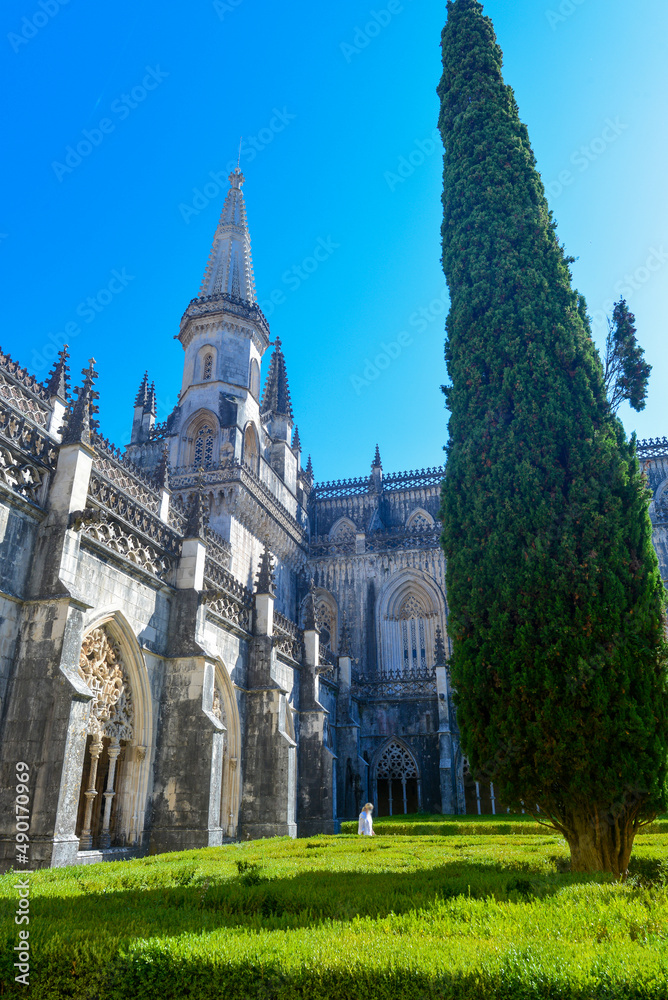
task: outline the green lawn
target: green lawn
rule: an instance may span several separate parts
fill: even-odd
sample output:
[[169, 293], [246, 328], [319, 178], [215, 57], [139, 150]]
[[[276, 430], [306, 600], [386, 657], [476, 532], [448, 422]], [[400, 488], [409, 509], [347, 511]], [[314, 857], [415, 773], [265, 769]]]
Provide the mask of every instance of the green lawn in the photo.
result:
[[42, 871], [31, 876], [30, 940], [33, 952], [30, 990], [13, 983], [13, 949], [19, 937], [14, 921], [16, 873], [0, 877], [0, 996], [82, 1000], [132, 1000], [136, 998], [231, 1000], [308, 998], [312, 1000], [479, 998], [518, 1000], [633, 998], [665, 1000], [668, 995], [668, 835], [638, 837], [629, 884], [621, 886], [607, 878], [570, 875], [565, 842], [555, 835], [492, 837], [478, 834], [472, 837], [326, 837], [294, 841], [282, 838], [111, 864]]
[[[443, 836], [492, 835], [505, 836], [519, 834], [524, 836], [533, 834], [543, 836], [546, 832], [546, 827], [529, 815], [517, 815], [501, 813], [496, 815], [450, 815], [417, 813], [417, 814], [374, 817], [374, 829], [383, 835], [430, 836], [439, 835]], [[668, 818], [661, 817], [643, 829], [643, 834], [668, 834]], [[341, 832], [348, 834], [357, 833], [358, 821], [343, 821]]]

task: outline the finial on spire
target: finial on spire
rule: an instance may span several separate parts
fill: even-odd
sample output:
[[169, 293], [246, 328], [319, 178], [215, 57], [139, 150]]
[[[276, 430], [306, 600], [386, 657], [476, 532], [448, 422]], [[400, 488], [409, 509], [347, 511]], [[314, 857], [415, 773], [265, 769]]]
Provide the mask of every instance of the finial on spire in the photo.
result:
[[184, 538], [195, 538], [204, 539], [209, 515], [208, 507], [204, 495], [204, 470], [200, 467], [197, 483], [197, 488], [190, 498], [187, 514], [187, 521], [184, 532]]
[[49, 374], [45, 383], [45, 387], [51, 397], [59, 397], [62, 401], [67, 401], [69, 397], [69, 373], [70, 369], [67, 363], [69, 359], [68, 345], [64, 344], [62, 350], [58, 353], [58, 358], [52, 370]]
[[371, 467], [378, 468], [382, 468], [382, 464], [378, 444], [376, 444], [374, 460]]
[[140, 407], [145, 408], [148, 395], [148, 373], [146, 370], [140, 384], [134, 403], [135, 407], [142, 406]]
[[245, 180], [245, 178], [238, 165], [233, 172], [231, 172], [228, 178], [230, 185], [232, 189], [240, 190]]
[[292, 449], [295, 454], [301, 453], [301, 445], [298, 428], [296, 425], [295, 427], [292, 444]]
[[240, 168], [240, 162], [241, 150], [243, 139], [241, 135], [240, 139], [238, 155], [237, 169], [239, 170]]
[[261, 415], [285, 416], [292, 419], [293, 414], [284, 356], [282, 352], [280, 338], [276, 338], [269, 370], [265, 384], [261, 406]]
[[314, 474], [311, 455], [309, 453], [305, 472], [306, 476], [310, 478], [312, 482], [314, 478]]
[[75, 399], [71, 401], [65, 414], [65, 421], [62, 430], [62, 444], [69, 444], [82, 443], [90, 446], [92, 442], [92, 433], [98, 429], [98, 424], [94, 417], [98, 410], [95, 401], [100, 397], [93, 387], [98, 375], [94, 368], [95, 358], [90, 358], [88, 368], [82, 369], [83, 385], [74, 389]]
[[156, 398], [155, 383], [153, 381], [148, 388], [144, 405], [144, 412], [151, 414], [154, 418], [156, 415]]
[[304, 623], [303, 627], [305, 631], [319, 631], [319, 625], [315, 595], [315, 585], [313, 577], [311, 577], [309, 589], [304, 606]]
[[435, 666], [445, 666], [447, 662], [447, 656], [442, 632], [440, 626], [437, 624], [435, 632], [435, 650], [434, 654], [435, 658]]
[[256, 578], [255, 594], [275, 596], [275, 577], [272, 556], [266, 544], [265, 544]]

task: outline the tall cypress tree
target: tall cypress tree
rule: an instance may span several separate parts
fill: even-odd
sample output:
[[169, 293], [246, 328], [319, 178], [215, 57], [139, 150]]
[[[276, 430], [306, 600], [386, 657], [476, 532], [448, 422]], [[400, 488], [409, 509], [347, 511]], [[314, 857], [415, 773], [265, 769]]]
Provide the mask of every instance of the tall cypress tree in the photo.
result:
[[451, 297], [445, 352], [451, 386], [445, 390], [451, 415], [442, 508], [453, 653], [452, 666], [463, 744], [474, 772], [491, 777], [504, 800], [538, 808], [568, 840], [574, 870], [603, 870], [624, 874], [638, 827], [666, 808], [668, 735], [667, 648], [664, 636], [665, 594], [652, 544], [647, 489], [631, 444], [607, 405], [600, 359], [592, 341], [583, 300], [571, 287], [570, 262], [559, 243], [529, 141], [512, 90], [502, 82], [502, 54], [478, 0], [450, 1], [443, 37], [440, 128], [444, 143], [443, 262]]

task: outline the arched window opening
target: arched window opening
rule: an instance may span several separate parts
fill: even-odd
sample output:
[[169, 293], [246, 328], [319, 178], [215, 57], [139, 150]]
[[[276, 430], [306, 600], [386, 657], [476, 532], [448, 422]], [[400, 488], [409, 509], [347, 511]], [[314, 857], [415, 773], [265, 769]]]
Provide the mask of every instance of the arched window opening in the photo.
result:
[[249, 470], [257, 475], [259, 470], [259, 449], [256, 431], [253, 425], [249, 424], [244, 434], [243, 463]]
[[250, 363], [249, 387], [252, 396], [257, 400], [259, 400], [260, 392], [260, 369], [257, 361], [254, 357]]
[[76, 832], [80, 842], [80, 850], [105, 849], [116, 843], [120, 836], [120, 830], [118, 802], [122, 799], [128, 768], [128, 754], [134, 738], [134, 712], [133, 695], [118, 643], [102, 627], [91, 631], [83, 640], [79, 664], [79, 672], [93, 694], [88, 721], [84, 771], [84, 780], [81, 787]]
[[386, 747], [379, 758], [376, 767], [375, 780], [378, 815], [411, 814], [419, 811], [419, 774], [416, 761], [407, 748], [396, 740], [392, 740]]
[[214, 433], [212, 428], [207, 423], [200, 427], [195, 436], [194, 457], [194, 465], [198, 468], [211, 468], [213, 465], [214, 451]]
[[329, 595], [321, 595], [316, 598], [316, 607], [317, 617], [320, 627], [320, 645], [336, 653], [337, 621], [337, 610], [333, 600]]
[[203, 360], [203, 373], [202, 375], [203, 381], [208, 381], [212, 379], [213, 371], [213, 356], [211, 353], [207, 353]]

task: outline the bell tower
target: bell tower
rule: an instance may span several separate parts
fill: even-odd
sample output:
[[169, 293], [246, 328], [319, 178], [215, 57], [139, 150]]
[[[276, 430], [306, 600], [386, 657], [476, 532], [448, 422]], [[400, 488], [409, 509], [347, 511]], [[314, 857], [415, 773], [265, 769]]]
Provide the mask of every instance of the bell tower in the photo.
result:
[[170, 461], [173, 467], [209, 466], [216, 467], [227, 460], [243, 460], [244, 437], [253, 432], [258, 438], [261, 424], [259, 390], [262, 358], [269, 345], [269, 326], [257, 303], [249, 233], [242, 185], [244, 177], [238, 166], [229, 176], [230, 187], [224, 203], [198, 296], [190, 302], [182, 318], [178, 337], [185, 351], [182, 386], [179, 398], [179, 432], [171, 444]]

